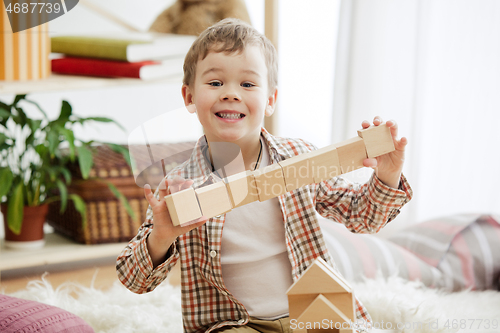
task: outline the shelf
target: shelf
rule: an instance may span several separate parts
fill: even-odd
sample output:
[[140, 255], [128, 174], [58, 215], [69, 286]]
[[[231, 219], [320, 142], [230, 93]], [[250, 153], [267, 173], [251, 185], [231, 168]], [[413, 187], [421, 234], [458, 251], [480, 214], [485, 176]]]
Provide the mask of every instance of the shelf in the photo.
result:
[[72, 90], [93, 89], [119, 86], [155, 84], [181, 84], [182, 80], [182, 75], [175, 75], [159, 79], [146, 80], [123, 78], [106, 78], [79, 76], [51, 74], [49, 78], [40, 80], [26, 81], [0, 81], [0, 94], [25, 94], [39, 92], [55, 92], [67, 90]]
[[35, 250], [14, 250], [5, 248], [3, 238], [0, 242], [1, 246], [0, 261], [0, 271], [16, 270], [30, 268], [52, 265], [72, 263], [83, 261], [104, 259], [112, 257], [116, 258], [128, 243], [113, 243], [93, 245], [86, 245], [77, 243], [67, 238], [56, 233], [46, 233], [45, 238], [46, 243], [43, 248]]

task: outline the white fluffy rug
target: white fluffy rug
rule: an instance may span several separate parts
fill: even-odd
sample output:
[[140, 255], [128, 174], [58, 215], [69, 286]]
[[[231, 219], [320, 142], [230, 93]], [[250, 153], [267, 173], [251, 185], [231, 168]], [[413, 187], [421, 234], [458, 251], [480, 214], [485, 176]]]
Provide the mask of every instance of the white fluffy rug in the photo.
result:
[[[386, 279], [381, 278], [353, 284], [355, 292], [371, 314], [377, 328], [394, 329], [386, 332], [422, 333], [460, 332], [489, 333], [500, 332], [500, 291], [446, 293], [426, 288], [418, 282], [409, 282], [396, 277]], [[30, 282], [26, 289], [11, 295], [22, 298], [34, 300], [63, 308], [83, 318], [99, 333], [121, 333], [134, 332], [149, 333], [182, 332], [180, 305], [180, 289], [164, 283], [151, 293], [142, 295], [133, 294], [117, 283], [111, 289], [103, 291], [74, 284], [66, 284], [54, 289], [47, 281], [43, 279]]]

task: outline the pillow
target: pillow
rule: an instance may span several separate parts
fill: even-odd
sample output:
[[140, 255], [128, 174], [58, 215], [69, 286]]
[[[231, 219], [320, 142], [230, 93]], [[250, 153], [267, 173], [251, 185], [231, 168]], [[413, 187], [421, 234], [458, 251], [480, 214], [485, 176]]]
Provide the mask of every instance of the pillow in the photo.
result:
[[473, 290], [499, 289], [500, 265], [500, 226], [498, 217], [487, 215], [460, 214], [431, 220], [406, 229], [391, 237], [391, 241], [410, 251], [421, 259], [439, 270], [443, 276], [443, 287], [455, 291], [469, 288]]
[[339, 223], [321, 218], [320, 223], [326, 245], [337, 267], [343, 276], [349, 281], [356, 282], [360, 282], [367, 278], [374, 278], [379, 274], [386, 277], [397, 275], [408, 280], [418, 280], [427, 286], [432, 287], [438, 287], [441, 280], [441, 272], [437, 269], [427, 264], [412, 253], [404, 248], [379, 237], [374, 235], [352, 233]]
[[35, 332], [46, 333], [94, 333], [94, 330], [81, 318], [69, 312], [53, 306], [0, 294], [0, 332], [7, 333]]

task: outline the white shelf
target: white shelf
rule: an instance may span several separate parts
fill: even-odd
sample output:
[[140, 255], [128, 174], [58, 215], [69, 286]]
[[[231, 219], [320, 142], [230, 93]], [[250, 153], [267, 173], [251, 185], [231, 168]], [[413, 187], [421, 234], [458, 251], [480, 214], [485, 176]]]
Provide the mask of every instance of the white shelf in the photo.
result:
[[55, 233], [49, 233], [45, 235], [46, 244], [43, 248], [35, 250], [14, 250], [5, 248], [3, 238], [0, 242], [1, 246], [0, 259], [0, 271], [4, 271], [39, 267], [49, 265], [72, 263], [89, 260], [98, 260], [113, 257], [117, 257], [128, 243], [115, 243], [92, 245], [86, 245], [77, 243], [67, 238]]
[[51, 74], [49, 78], [40, 80], [26, 81], [0, 81], [0, 94], [25, 94], [37, 92], [54, 92], [66, 90], [77, 90], [92, 89], [132, 85], [161, 84], [180, 84], [182, 81], [182, 75], [176, 75], [154, 80], [146, 80], [122, 78], [104, 78], [81, 76]]

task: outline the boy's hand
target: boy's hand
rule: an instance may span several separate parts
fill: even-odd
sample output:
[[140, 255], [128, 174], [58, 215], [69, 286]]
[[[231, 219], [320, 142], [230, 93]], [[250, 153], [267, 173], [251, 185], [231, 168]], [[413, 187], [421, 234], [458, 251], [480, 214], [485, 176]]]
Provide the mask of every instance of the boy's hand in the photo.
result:
[[147, 245], [154, 267], [165, 260], [165, 256], [168, 250], [177, 237], [189, 231], [202, 225], [208, 220], [204, 217], [199, 218], [181, 226], [174, 226], [171, 219], [164, 197], [168, 194], [177, 192], [188, 188], [193, 184], [193, 180], [186, 180], [181, 177], [177, 177], [173, 179], [164, 180], [160, 183], [159, 200], [155, 198], [149, 185], [144, 186], [145, 196], [152, 208], [153, 214], [153, 229], [148, 238]]
[[[386, 122], [387, 127], [389, 127], [393, 140], [395, 148], [395, 151], [373, 158], [369, 158], [365, 159], [363, 164], [367, 167], [373, 167], [377, 176], [384, 184], [394, 188], [398, 188], [404, 162], [405, 148], [408, 142], [404, 136], [399, 140], [397, 139], [398, 129], [397, 123], [391, 120]], [[384, 122], [382, 120], [378, 115], [374, 119], [373, 123], [376, 127]], [[369, 127], [370, 123], [366, 120], [362, 122], [362, 128], [364, 129]]]

